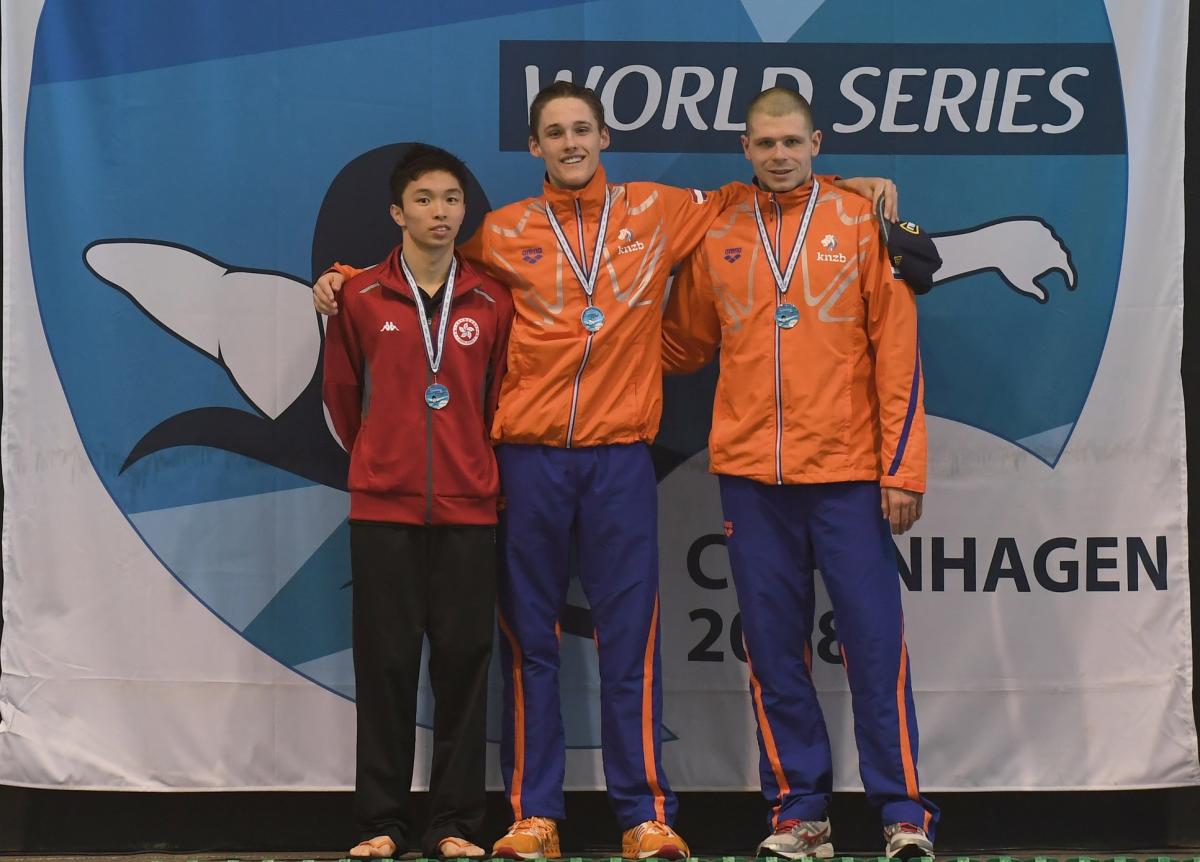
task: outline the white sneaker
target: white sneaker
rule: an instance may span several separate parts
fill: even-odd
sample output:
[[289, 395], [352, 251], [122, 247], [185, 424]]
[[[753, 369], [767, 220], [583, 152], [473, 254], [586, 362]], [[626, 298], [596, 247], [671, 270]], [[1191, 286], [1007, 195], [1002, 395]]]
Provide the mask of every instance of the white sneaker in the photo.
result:
[[816, 821], [807, 821], [791, 819], [779, 822], [774, 832], [758, 845], [757, 856], [774, 856], [794, 860], [813, 859], [831, 859], [834, 855], [834, 849], [831, 841], [831, 827], [828, 820]]
[[898, 858], [902, 860], [925, 859], [933, 860], [934, 856], [934, 850], [933, 845], [925, 830], [910, 823], [896, 823], [884, 827], [884, 836], [887, 841], [886, 854], [887, 858]]

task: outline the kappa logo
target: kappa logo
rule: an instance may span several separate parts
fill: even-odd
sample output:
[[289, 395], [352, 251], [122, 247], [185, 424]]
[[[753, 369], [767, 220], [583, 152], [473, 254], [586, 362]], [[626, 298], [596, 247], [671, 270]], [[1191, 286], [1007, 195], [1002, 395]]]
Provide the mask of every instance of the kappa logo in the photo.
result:
[[531, 265], [535, 264], [543, 258], [543, 251], [541, 247], [531, 247], [522, 249], [521, 256], [526, 263]]
[[837, 239], [831, 234], [826, 234], [820, 242], [821, 246], [828, 251], [832, 252], [837, 246]]
[[727, 538], [732, 536], [734, 531], [734, 526], [732, 520], [723, 520], [724, 533]]
[[379, 332], [392, 332], [399, 331], [399, 328], [393, 322], [389, 320], [384, 323]]
[[461, 346], [466, 347], [473, 345], [479, 339], [480, 329], [479, 324], [473, 319], [469, 317], [463, 317], [454, 322], [452, 329], [453, 337]]
[[739, 260], [742, 255], [742, 247], [733, 247], [731, 248], [726, 248], [723, 255], [725, 261], [731, 264]]

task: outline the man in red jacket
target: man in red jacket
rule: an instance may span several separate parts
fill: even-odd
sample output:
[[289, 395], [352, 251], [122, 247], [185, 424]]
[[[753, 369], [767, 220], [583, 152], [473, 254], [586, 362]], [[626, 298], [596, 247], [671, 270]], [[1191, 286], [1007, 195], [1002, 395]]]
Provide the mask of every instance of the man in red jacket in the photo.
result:
[[444, 150], [417, 144], [397, 163], [391, 178], [393, 216], [405, 239], [384, 261], [347, 281], [342, 292], [342, 313], [328, 322], [324, 361], [324, 400], [339, 439], [352, 457], [349, 470], [354, 661], [357, 701], [356, 815], [361, 840], [350, 856], [394, 857], [406, 850], [412, 827], [408, 800], [413, 768], [417, 689], [423, 638], [428, 635], [431, 650], [429, 670], [435, 701], [430, 819], [421, 843], [423, 856], [482, 858], [484, 850], [472, 842], [482, 824], [485, 805], [485, 727], [487, 678], [495, 621], [495, 533], [499, 479], [488, 432], [505, 368], [513, 307], [509, 292], [453, 252], [463, 218], [467, 172], [462, 162]]

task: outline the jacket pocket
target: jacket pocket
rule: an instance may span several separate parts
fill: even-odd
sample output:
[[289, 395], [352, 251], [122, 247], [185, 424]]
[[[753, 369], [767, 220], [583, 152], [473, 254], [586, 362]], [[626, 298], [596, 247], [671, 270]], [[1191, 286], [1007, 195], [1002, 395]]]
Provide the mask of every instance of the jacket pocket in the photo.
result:
[[386, 421], [386, 417], [375, 414], [361, 427], [351, 458], [348, 486], [351, 491], [368, 491], [376, 493], [425, 494], [426, 445], [423, 433], [419, 439], [404, 440], [394, 424]]

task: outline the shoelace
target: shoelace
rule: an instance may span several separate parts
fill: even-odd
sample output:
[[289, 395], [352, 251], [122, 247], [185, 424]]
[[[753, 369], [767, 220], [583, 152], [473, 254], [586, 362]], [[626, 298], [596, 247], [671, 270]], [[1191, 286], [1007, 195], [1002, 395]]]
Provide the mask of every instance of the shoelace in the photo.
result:
[[510, 828], [507, 834], [511, 835], [521, 831], [534, 834], [541, 841], [547, 841], [552, 836], [553, 821], [542, 817], [529, 817], [516, 821]]
[[918, 834], [925, 832], [921, 828], [911, 823], [903, 822], [896, 825], [895, 834], [903, 832], [905, 833]]
[[[789, 833], [795, 828], [801, 825], [804, 821], [797, 819], [789, 819], [779, 822], [776, 827], [774, 834], [785, 834]], [[806, 833], [811, 836], [820, 834], [811, 827], [807, 827]]]
[[647, 834], [654, 834], [662, 836], [669, 836], [672, 834], [670, 828], [663, 824], [657, 821], [645, 821], [634, 829], [633, 836], [634, 840], [639, 840]]

